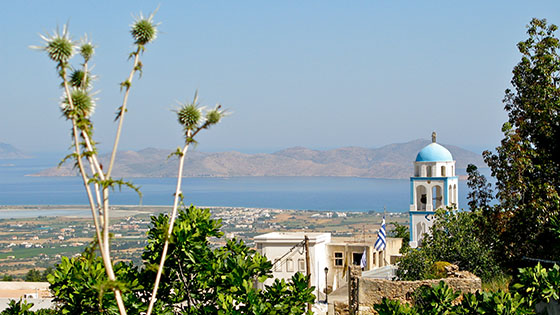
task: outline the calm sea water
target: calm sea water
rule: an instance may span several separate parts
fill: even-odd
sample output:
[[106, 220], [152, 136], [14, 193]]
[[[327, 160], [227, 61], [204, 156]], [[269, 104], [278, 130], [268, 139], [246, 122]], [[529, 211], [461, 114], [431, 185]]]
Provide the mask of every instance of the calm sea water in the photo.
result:
[[[185, 202], [201, 206], [227, 206], [286, 209], [351, 211], [383, 211], [384, 206], [390, 212], [401, 212], [408, 211], [410, 182], [407, 178], [400, 180], [336, 177], [236, 177], [232, 178], [184, 178], [182, 190], [185, 196]], [[88, 204], [80, 177], [38, 177], [24, 176], [57, 164], [57, 159], [0, 160], [0, 205], [45, 205]], [[176, 178], [132, 178], [133, 182], [141, 187], [143, 194], [142, 205], [167, 205], [172, 204]], [[121, 191], [116, 190], [111, 197], [111, 204], [139, 204], [138, 195], [126, 187]], [[459, 190], [460, 207], [466, 207], [467, 188], [465, 181], [460, 181]]]

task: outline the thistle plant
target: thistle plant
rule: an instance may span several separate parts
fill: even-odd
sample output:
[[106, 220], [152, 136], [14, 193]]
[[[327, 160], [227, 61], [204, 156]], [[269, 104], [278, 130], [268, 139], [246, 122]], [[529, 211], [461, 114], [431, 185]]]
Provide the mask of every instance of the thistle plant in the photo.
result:
[[226, 112], [221, 109], [221, 105], [217, 105], [214, 109], [208, 110], [198, 104], [198, 94], [196, 91], [192, 103], [180, 104], [180, 107], [176, 110], [178, 121], [183, 129], [185, 140], [183, 147], [179, 147], [172, 155], [178, 155], [179, 161], [176, 189], [174, 196], [174, 200], [172, 212], [169, 218], [169, 223], [161, 256], [147, 313], [147, 315], [150, 315], [153, 309], [155, 301], [169, 246], [169, 240], [172, 234], [179, 204], [183, 197], [181, 190], [184, 162], [190, 145], [196, 143], [194, 139], [197, 134], [202, 130], [207, 129], [216, 124], [225, 116]]
[[[110, 254], [109, 229], [110, 210], [109, 205], [109, 189], [123, 185], [128, 186], [140, 193], [137, 187], [132, 184], [121, 179], [113, 179], [111, 175], [120, 138], [124, 116], [127, 109], [128, 98], [134, 76], [138, 71], [141, 75], [142, 67], [140, 56], [146, 49], [146, 45], [154, 40], [157, 34], [157, 24], [152, 21], [155, 12], [147, 17], [139, 16], [131, 26], [131, 34], [136, 48], [128, 55], [133, 61], [132, 69], [126, 80], [121, 83], [121, 87], [124, 91], [123, 101], [117, 112], [118, 125], [107, 173], [103, 171], [92, 136], [93, 132], [93, 125], [90, 119], [94, 112], [96, 103], [95, 94], [92, 90], [92, 82], [95, 77], [90, 72], [89, 63], [95, 54], [95, 47], [86, 36], [78, 43], [71, 39], [66, 24], [61, 31], [57, 30], [51, 35], [40, 35], [44, 42], [44, 46], [32, 46], [31, 48], [45, 51], [50, 59], [55, 62], [63, 91], [60, 106], [63, 116], [72, 123], [72, 139], [74, 152], [64, 159], [73, 158], [81, 176], [89, 202], [96, 231], [96, 238], [109, 282], [106, 286], [113, 290], [120, 314], [125, 315], [126, 311], [122, 295], [122, 289], [116, 278]], [[70, 64], [70, 60], [78, 52], [83, 61], [76, 69]], [[89, 173], [86, 169], [86, 160], [89, 167]]]

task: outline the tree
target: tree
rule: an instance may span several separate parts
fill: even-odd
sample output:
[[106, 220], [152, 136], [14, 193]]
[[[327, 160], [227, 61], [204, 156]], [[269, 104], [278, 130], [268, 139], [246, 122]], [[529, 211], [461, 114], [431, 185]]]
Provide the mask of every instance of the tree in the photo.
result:
[[463, 270], [468, 270], [484, 280], [488, 280], [502, 272], [495, 261], [493, 251], [487, 244], [481, 241], [481, 231], [476, 223], [480, 212], [472, 212], [460, 211], [449, 209], [438, 209], [434, 217], [435, 221], [429, 232], [422, 241], [422, 248], [412, 249], [404, 255], [399, 264], [397, 275], [401, 280], [419, 280], [431, 277], [430, 269], [435, 262], [444, 261], [457, 265]]
[[8, 274], [4, 274], [1, 281], [14, 281], [14, 280], [13, 276]]
[[400, 224], [397, 222], [389, 222], [395, 227], [389, 232], [391, 237], [402, 238], [402, 244], [399, 253], [403, 254], [407, 252], [408, 251], [410, 247], [409, 243], [410, 239], [410, 235], [408, 227], [405, 225]]
[[503, 124], [502, 130], [504, 137], [495, 152], [484, 151], [483, 156], [497, 181], [496, 186], [499, 204], [495, 211], [499, 212], [499, 219], [490, 233], [498, 234], [499, 242], [497, 248], [499, 257], [504, 257], [504, 263], [509, 266], [516, 266], [524, 256], [548, 259], [560, 259], [560, 247], [555, 239], [551, 220], [560, 215], [560, 89], [560, 43], [555, 34], [557, 27], [553, 25], [547, 25], [546, 19], [534, 19], [529, 23], [527, 32], [530, 38], [517, 44], [522, 60], [513, 68], [512, 89], [507, 90], [503, 101], [508, 115], [508, 121]]
[[[26, 274], [24, 278], [24, 281], [37, 282], [43, 282], [47, 281], [47, 276], [53, 272], [53, 268], [51, 267], [47, 267], [42, 273], [38, 270], [34, 269], [29, 270]], [[13, 281], [11, 280], [6, 280], [9, 281]]]
[[[272, 277], [272, 263], [239, 240], [233, 239], [227, 240], [224, 246], [212, 249], [209, 239], [219, 239], [224, 236], [220, 229], [222, 220], [213, 220], [208, 209], [201, 209], [191, 206], [179, 213], [169, 241], [168, 262], [160, 287], [159, 300], [174, 307], [181, 314], [304, 314], [306, 303], [314, 301], [313, 288], [307, 289], [307, 278], [298, 272], [288, 282], [276, 279], [274, 283], [263, 290], [256, 289], [254, 285]], [[152, 227], [148, 233], [148, 245], [143, 255], [146, 265], [150, 266], [159, 263], [168, 224], [168, 216], [163, 214], [152, 218]], [[151, 268], [145, 270], [147, 279], [153, 279]]]
[[471, 163], [467, 167], [467, 172], [468, 176], [467, 185], [469, 187], [470, 191], [467, 196], [468, 202], [469, 207], [471, 211], [475, 211], [479, 209], [485, 212], [490, 212], [491, 204], [494, 198], [491, 184], [487, 182], [486, 178], [479, 172], [477, 167]]
[[102, 258], [96, 255], [95, 242], [79, 257], [70, 258], [64, 257], [53, 274], [48, 277], [58, 307], [57, 311], [64, 314], [118, 314], [118, 308], [112, 288], [119, 287], [128, 314], [145, 314], [148, 307], [145, 302], [151, 298], [154, 275], [157, 271], [165, 241], [169, 240], [168, 262], [163, 273], [158, 296], [153, 308], [153, 314], [303, 314], [306, 310], [306, 303], [314, 301], [313, 288], [307, 288], [307, 277], [298, 272], [288, 281], [276, 279], [273, 284], [261, 290], [256, 288], [255, 284], [270, 278], [272, 273], [272, 263], [238, 239], [227, 240], [225, 245], [213, 248], [210, 239], [218, 240], [223, 237], [220, 221], [211, 219], [210, 211], [192, 206], [180, 210], [174, 226], [171, 237], [167, 238], [168, 216], [162, 214], [151, 218], [152, 226], [149, 232], [149, 242], [143, 254], [145, 266], [139, 269], [129, 263], [119, 262], [114, 266], [118, 281], [110, 281], [104, 271]]
[[496, 205], [492, 204], [494, 200], [492, 185], [488, 183], [484, 175], [480, 173], [475, 165], [469, 164], [467, 167], [467, 173], [468, 175], [467, 186], [471, 189], [467, 196], [469, 208], [473, 212], [477, 212], [481, 215], [477, 215], [475, 222], [481, 232], [479, 238], [488, 246], [494, 250], [499, 243], [498, 234], [495, 232], [497, 227], [501, 226], [502, 216], [503, 214]]

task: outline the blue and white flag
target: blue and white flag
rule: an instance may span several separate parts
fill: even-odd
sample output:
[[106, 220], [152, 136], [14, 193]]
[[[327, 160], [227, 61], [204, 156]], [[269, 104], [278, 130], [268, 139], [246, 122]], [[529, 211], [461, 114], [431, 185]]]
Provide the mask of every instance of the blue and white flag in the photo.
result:
[[383, 217], [383, 218], [380, 230], [379, 228], [377, 239], [374, 246], [377, 251], [380, 251], [385, 250], [386, 246], [386, 236], [385, 221], [385, 217]]
[[360, 262], [360, 266], [361, 268], [365, 268], [367, 264], [366, 252], [366, 248], [364, 248], [364, 251]]

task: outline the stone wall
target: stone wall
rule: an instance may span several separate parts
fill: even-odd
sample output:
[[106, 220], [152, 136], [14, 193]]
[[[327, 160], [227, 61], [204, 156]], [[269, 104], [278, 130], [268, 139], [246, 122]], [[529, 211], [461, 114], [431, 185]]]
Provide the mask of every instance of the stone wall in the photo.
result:
[[442, 280], [455, 291], [460, 291], [463, 293], [470, 292], [474, 292], [481, 289], [481, 279], [474, 277], [476, 278], [448, 278], [431, 280], [409, 281], [395, 281], [379, 279], [373, 279], [361, 278], [359, 285], [359, 293], [360, 305], [365, 306], [369, 306], [381, 302], [383, 297], [400, 300], [404, 302], [411, 302], [412, 294], [417, 288], [425, 285], [430, 287], [436, 285]]
[[[481, 279], [467, 271], [460, 271], [456, 265], [449, 265], [444, 267], [447, 278], [430, 280], [410, 281], [398, 281], [361, 277], [359, 272], [354, 275], [359, 278], [359, 314], [374, 314], [373, 305], [381, 302], [384, 297], [402, 302], [411, 303], [414, 291], [421, 286], [435, 286], [442, 280], [451, 288], [455, 291], [459, 291], [463, 293], [473, 292], [481, 290]], [[343, 315], [348, 314], [347, 298], [338, 294], [333, 294], [332, 302], [329, 306], [328, 314]], [[347, 293], [347, 287], [344, 287]]]

